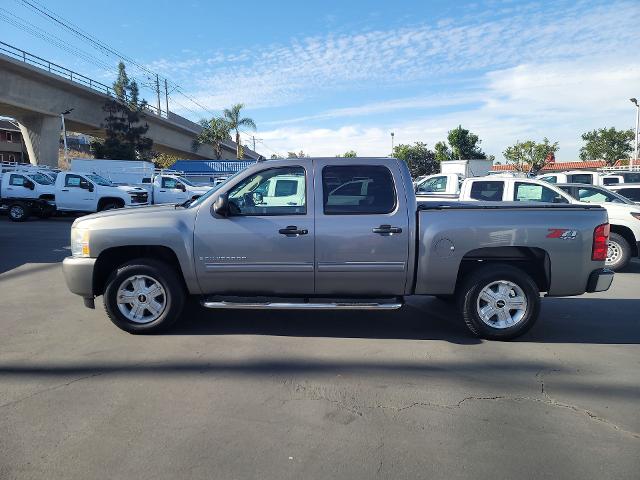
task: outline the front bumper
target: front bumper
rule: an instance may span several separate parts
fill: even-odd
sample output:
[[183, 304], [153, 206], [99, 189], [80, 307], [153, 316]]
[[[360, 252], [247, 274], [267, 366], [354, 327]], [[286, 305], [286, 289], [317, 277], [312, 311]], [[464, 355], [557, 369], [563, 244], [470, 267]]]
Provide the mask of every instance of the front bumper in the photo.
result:
[[72, 293], [79, 295], [85, 298], [89, 298], [93, 299], [94, 295], [93, 290], [93, 277], [96, 258], [89, 258], [67, 257], [63, 261], [63, 272], [67, 286]]
[[614, 272], [608, 269], [604, 268], [595, 270], [590, 274], [586, 290], [589, 293], [605, 291], [609, 289], [612, 283], [614, 276]]

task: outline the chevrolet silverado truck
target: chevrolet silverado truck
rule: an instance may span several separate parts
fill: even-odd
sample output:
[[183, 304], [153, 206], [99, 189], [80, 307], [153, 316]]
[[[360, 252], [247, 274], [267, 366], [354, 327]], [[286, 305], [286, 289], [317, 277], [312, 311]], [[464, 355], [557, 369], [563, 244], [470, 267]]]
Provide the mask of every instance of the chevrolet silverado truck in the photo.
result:
[[539, 314], [541, 292], [548, 296], [572, 296], [609, 289], [614, 273], [604, 268], [609, 230], [606, 211], [598, 205], [468, 202], [417, 202], [407, 164], [394, 158], [306, 158], [257, 162], [199, 198], [180, 204], [105, 211], [77, 219], [71, 229], [71, 256], [63, 261], [63, 270], [69, 290], [84, 298], [85, 305], [93, 309], [95, 297], [102, 295], [107, 315], [117, 327], [132, 333], [149, 333], [168, 327], [180, 318], [186, 295], [197, 296], [202, 306], [210, 309], [391, 310], [400, 308], [408, 295], [430, 295], [454, 301], [471, 333], [484, 338], [505, 340], [519, 336], [532, 327]]

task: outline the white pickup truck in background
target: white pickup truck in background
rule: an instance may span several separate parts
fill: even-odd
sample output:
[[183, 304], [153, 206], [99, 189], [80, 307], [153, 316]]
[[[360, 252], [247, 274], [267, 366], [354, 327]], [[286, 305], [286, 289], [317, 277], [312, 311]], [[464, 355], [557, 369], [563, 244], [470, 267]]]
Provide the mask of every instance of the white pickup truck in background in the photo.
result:
[[158, 169], [152, 162], [139, 160], [71, 159], [71, 170], [91, 174], [97, 174], [117, 185], [131, 185], [145, 189], [149, 195], [149, 204], [181, 203], [198, 198], [207, 192], [212, 186], [203, 186], [195, 184], [183, 176], [180, 172], [168, 169]]

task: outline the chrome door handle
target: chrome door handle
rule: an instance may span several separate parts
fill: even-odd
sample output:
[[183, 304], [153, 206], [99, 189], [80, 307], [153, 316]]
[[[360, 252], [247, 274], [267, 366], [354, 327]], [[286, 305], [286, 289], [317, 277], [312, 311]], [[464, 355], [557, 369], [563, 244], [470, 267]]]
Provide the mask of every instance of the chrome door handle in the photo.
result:
[[309, 234], [307, 229], [300, 229], [299, 230], [297, 226], [288, 226], [285, 228], [279, 229], [279, 233], [288, 236], [296, 236]]
[[372, 232], [375, 233], [383, 235], [390, 235], [400, 233], [402, 232], [402, 228], [398, 227], [393, 227], [390, 225], [384, 224], [386, 225], [381, 225], [372, 229]]

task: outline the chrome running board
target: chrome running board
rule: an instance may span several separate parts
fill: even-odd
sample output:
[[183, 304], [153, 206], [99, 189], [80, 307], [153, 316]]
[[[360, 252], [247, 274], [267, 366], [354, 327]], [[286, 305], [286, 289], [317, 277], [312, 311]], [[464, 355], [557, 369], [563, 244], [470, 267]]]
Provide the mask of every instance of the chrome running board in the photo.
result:
[[337, 302], [317, 303], [307, 302], [303, 303], [291, 302], [245, 302], [213, 301], [205, 300], [201, 302], [203, 307], [213, 309], [270, 309], [274, 310], [278, 309], [287, 310], [395, 310], [401, 308], [403, 304], [399, 302], [389, 303], [365, 302]]

